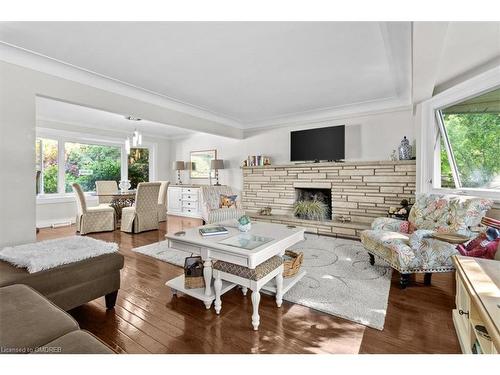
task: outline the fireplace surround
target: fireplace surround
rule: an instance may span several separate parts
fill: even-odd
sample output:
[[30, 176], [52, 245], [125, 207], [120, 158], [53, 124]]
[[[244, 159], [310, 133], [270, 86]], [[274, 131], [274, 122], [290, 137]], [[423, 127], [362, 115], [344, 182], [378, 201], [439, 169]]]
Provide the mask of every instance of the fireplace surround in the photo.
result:
[[[390, 206], [398, 206], [402, 198], [413, 202], [415, 192], [416, 166], [414, 159], [409, 161], [366, 161], [338, 163], [291, 164], [253, 167], [243, 167], [243, 181], [242, 204], [246, 212], [255, 220], [303, 226], [309, 232], [354, 238], [359, 238], [361, 231], [368, 228], [375, 217], [385, 216]], [[298, 192], [304, 189], [318, 189], [331, 192], [331, 200], [332, 218], [318, 221], [305, 220], [294, 217], [293, 208]], [[271, 216], [258, 215], [259, 210], [266, 207], [272, 207]]]

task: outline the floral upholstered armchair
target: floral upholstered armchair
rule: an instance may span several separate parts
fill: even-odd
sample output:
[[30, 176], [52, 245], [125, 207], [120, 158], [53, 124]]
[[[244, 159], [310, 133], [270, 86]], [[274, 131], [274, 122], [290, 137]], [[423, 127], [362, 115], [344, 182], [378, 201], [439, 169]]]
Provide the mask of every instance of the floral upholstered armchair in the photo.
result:
[[410, 212], [408, 222], [391, 218], [376, 218], [372, 224], [372, 229], [363, 231], [361, 235], [361, 242], [370, 255], [370, 261], [373, 266], [375, 260], [374, 256], [378, 256], [401, 273], [401, 288], [408, 286], [410, 274], [415, 273], [425, 273], [425, 284], [430, 284], [432, 272], [448, 272], [454, 270], [451, 257], [458, 253], [456, 245], [434, 239], [430, 236], [435, 232], [450, 232], [464, 235], [473, 238], [479, 234], [473, 230], [479, 227], [481, 219], [492, 206], [492, 201], [484, 199], [451, 195], [420, 194], [416, 196], [416, 201]]

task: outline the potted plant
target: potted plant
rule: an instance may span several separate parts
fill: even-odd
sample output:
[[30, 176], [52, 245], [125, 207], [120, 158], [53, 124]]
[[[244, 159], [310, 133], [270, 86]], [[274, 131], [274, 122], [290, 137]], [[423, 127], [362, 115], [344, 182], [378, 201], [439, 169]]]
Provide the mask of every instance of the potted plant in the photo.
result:
[[250, 218], [246, 215], [242, 215], [238, 220], [239, 225], [238, 227], [241, 232], [248, 232], [251, 228], [251, 223]]
[[302, 219], [320, 221], [326, 218], [328, 211], [328, 206], [323, 202], [316, 199], [310, 200], [300, 200], [296, 202], [293, 207], [293, 211], [295, 216]]

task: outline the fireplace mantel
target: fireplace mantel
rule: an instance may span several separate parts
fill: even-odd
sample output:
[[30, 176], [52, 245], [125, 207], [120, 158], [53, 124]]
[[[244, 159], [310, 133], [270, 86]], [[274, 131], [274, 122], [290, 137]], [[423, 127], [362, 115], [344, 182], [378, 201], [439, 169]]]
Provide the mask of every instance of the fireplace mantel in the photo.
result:
[[[415, 192], [416, 166], [414, 159], [409, 161], [360, 161], [290, 164], [265, 166], [243, 167], [243, 186], [242, 203], [245, 210], [255, 219], [305, 226], [309, 232], [358, 238], [361, 231], [369, 227], [375, 217], [385, 216], [390, 206], [398, 206], [402, 199], [413, 200]], [[292, 212], [295, 199], [295, 188], [308, 188], [331, 189], [332, 212], [335, 218], [347, 218], [351, 221], [347, 223], [338, 220], [328, 220], [316, 222], [295, 218]], [[272, 207], [272, 216], [259, 216], [259, 210], [265, 207]]]

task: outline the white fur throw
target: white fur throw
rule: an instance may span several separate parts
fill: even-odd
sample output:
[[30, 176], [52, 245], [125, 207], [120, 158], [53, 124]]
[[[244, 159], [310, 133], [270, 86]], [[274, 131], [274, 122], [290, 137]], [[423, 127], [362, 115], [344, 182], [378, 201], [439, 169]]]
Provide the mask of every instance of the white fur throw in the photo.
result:
[[0, 260], [8, 262], [19, 268], [27, 268], [28, 273], [33, 273], [90, 258], [118, 251], [118, 244], [94, 239], [90, 237], [75, 236], [64, 238], [44, 241], [3, 248], [0, 252]]

